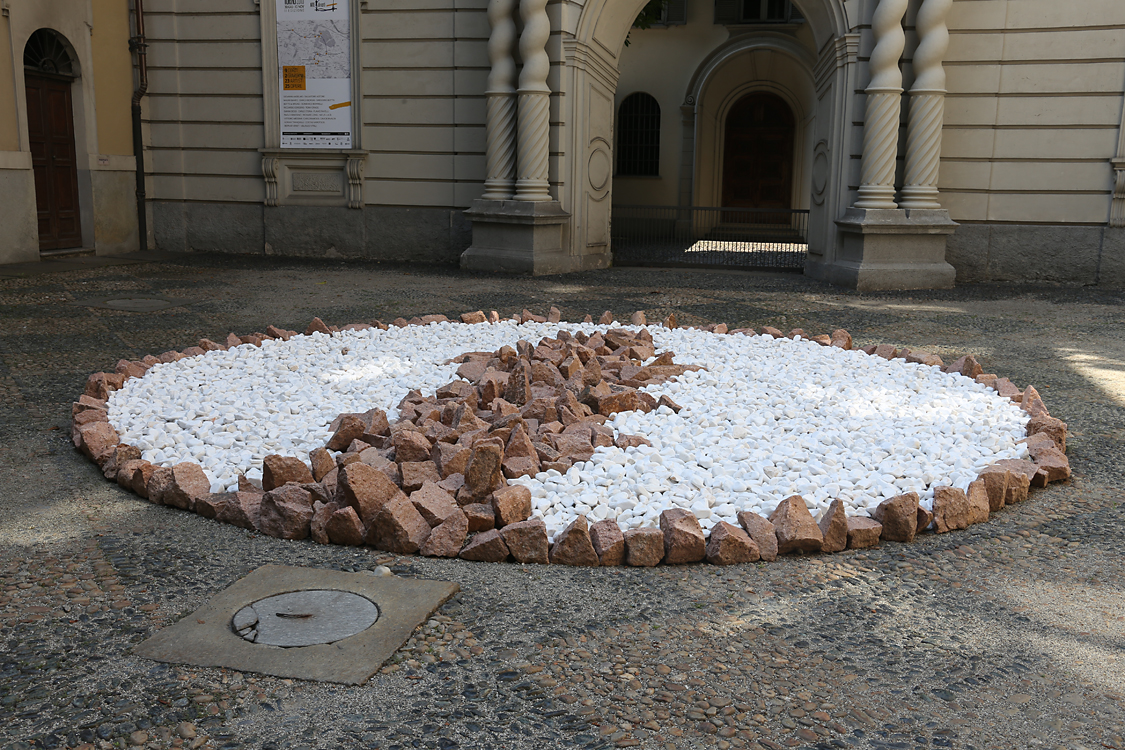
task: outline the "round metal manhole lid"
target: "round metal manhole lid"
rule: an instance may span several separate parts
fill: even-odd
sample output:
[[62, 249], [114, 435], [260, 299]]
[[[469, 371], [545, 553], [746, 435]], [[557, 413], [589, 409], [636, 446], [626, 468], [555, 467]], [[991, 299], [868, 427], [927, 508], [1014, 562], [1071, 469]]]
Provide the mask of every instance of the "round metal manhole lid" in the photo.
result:
[[109, 299], [104, 302], [104, 306], [111, 309], [132, 312], [153, 312], [165, 309], [173, 306], [173, 304], [166, 300], [157, 298], [138, 297]]
[[330, 590], [308, 590], [277, 595], [262, 599], [239, 610], [232, 620], [232, 629], [245, 639], [254, 643], [282, 647], [299, 647], [332, 643], [359, 633], [370, 627], [379, 619], [379, 606], [365, 598], [350, 592]]

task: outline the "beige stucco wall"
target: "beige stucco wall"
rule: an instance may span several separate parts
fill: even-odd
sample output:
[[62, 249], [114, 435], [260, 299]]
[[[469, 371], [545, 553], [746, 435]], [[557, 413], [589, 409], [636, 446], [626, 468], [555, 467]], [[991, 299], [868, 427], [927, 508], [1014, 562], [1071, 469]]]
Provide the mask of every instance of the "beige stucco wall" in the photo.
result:
[[133, 66], [128, 44], [130, 33], [130, 14], [127, 0], [92, 0], [93, 29], [91, 35], [91, 49], [94, 83], [97, 93], [97, 107], [98, 153], [105, 155], [133, 155], [130, 111], [133, 82]]
[[18, 151], [20, 146], [18, 121], [16, 105], [15, 72], [13, 54], [10, 38], [10, 24], [7, 16], [0, 16], [0, 151]]

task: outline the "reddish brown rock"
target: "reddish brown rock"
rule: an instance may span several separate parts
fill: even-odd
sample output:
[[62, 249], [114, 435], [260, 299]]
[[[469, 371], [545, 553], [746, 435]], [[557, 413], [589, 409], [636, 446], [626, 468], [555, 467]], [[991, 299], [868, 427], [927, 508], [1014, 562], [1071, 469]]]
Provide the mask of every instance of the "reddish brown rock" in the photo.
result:
[[336, 500], [341, 504], [354, 508], [366, 527], [370, 527], [374, 519], [381, 507], [392, 500], [406, 498], [398, 487], [382, 472], [362, 462], [354, 462], [341, 469], [337, 481]]
[[578, 516], [572, 523], [556, 536], [555, 542], [551, 548], [549, 557], [551, 564], [557, 564], [575, 566], [598, 566], [600, 562], [589, 535], [589, 527], [585, 516]]
[[473, 498], [479, 499], [484, 497], [494, 489], [502, 485], [504, 480], [501, 470], [501, 466], [503, 455], [500, 446], [489, 443], [477, 444], [473, 449], [465, 471], [465, 487]]
[[72, 404], [72, 415], [75, 416], [83, 411], [92, 410], [96, 410], [104, 412], [108, 409], [106, 401], [83, 394], [78, 398], [80, 399]]
[[171, 467], [157, 467], [151, 474], [147, 483], [145, 497], [155, 504], [163, 504], [164, 494], [171, 485], [173, 478], [173, 472]]
[[990, 512], [996, 512], [1002, 509], [1006, 504], [1007, 490], [1009, 479], [1009, 472], [1002, 467], [992, 466], [984, 469], [978, 476], [978, 481], [983, 482], [989, 502]]
[[739, 523], [755, 543], [759, 550], [761, 561], [770, 562], [776, 560], [778, 553], [778, 542], [775, 529], [770, 521], [758, 514], [751, 511], [741, 511], [737, 516]]
[[297, 458], [275, 455], [267, 455], [263, 461], [263, 471], [262, 482], [263, 490], [269, 491], [290, 482], [294, 482], [302, 484], [317, 481], [304, 462]]
[[305, 335], [311, 335], [317, 332], [327, 335], [331, 335], [331, 331], [327, 325], [318, 317], [314, 317], [305, 331]]
[[410, 500], [431, 526], [435, 527], [441, 524], [451, 515], [461, 512], [451, 495], [432, 481], [424, 484], [410, 495]]
[[463, 313], [459, 316], [462, 323], [469, 324], [479, 324], [487, 322], [487, 319], [483, 311], [479, 311]]
[[760, 553], [757, 546], [744, 530], [726, 522], [721, 521], [713, 527], [706, 545], [705, 553], [706, 559], [709, 563], [719, 565], [727, 565], [754, 562], [760, 559]]
[[116, 481], [118, 469], [126, 463], [130, 461], [139, 460], [141, 455], [140, 449], [134, 446], [126, 444], [118, 444], [102, 466], [104, 478]]
[[851, 349], [853, 345], [853, 340], [851, 335], [846, 329], [836, 329], [830, 334], [831, 345], [840, 348], [847, 350]]
[[194, 511], [196, 514], [209, 519], [214, 519], [217, 514], [217, 509], [226, 499], [228, 495], [234, 493], [210, 493], [196, 499]]
[[430, 535], [420, 549], [420, 554], [426, 556], [452, 558], [457, 557], [461, 550], [468, 532], [468, 519], [460, 509], [454, 506], [452, 513], [445, 518], [442, 522], [432, 529]]
[[339, 418], [339, 422], [332, 436], [326, 444], [327, 449], [334, 451], [341, 451], [346, 449], [353, 441], [362, 437], [367, 429], [362, 418], [356, 414], [344, 414]]
[[343, 507], [336, 510], [328, 519], [325, 525], [325, 530], [330, 541], [334, 544], [350, 546], [357, 546], [363, 543], [366, 531], [362, 521], [354, 509], [350, 507]]
[[1045, 471], [1047, 482], [1067, 480], [1071, 474], [1068, 457], [1052, 443], [1050, 446], [1037, 448], [1031, 452], [1034, 461], [1041, 471]]
[[107, 422], [97, 421], [82, 425], [77, 428], [78, 435], [75, 444], [83, 454], [101, 464], [108, 461], [119, 442], [117, 431]]
[[420, 489], [426, 482], [439, 483], [442, 478], [433, 462], [428, 460], [416, 462], [404, 462], [399, 464], [401, 475], [401, 483], [403, 491], [410, 493]]
[[313, 540], [320, 544], [329, 544], [330, 540], [326, 528], [327, 523], [330, 517], [342, 507], [334, 503], [327, 503], [314, 501], [313, 508], [313, 516], [310, 522], [310, 535]]
[[529, 518], [531, 514], [531, 497], [529, 489], [520, 485], [510, 485], [496, 490], [492, 497], [492, 505], [495, 515], [497, 528], [502, 528], [508, 524], [520, 522]]
[[967, 528], [969, 524], [969, 505], [966, 493], [958, 488], [946, 486], [934, 486], [933, 519], [935, 532], [940, 533]]
[[1024, 391], [1021, 403], [1021, 408], [1033, 417], [1043, 417], [1050, 416], [1048, 411], [1037, 390], [1029, 384]]
[[636, 390], [629, 389], [616, 393], [612, 393], [598, 399], [596, 403], [598, 413], [605, 416], [627, 411], [639, 411], [645, 413], [651, 410], [648, 404], [644, 401]]
[[1053, 440], [1057, 448], [1064, 453], [1066, 452], [1067, 424], [1061, 420], [1045, 415], [1032, 417], [1026, 428], [1028, 435], [1045, 434]]
[[946, 367], [945, 370], [947, 372], [960, 374], [970, 379], [974, 379], [983, 373], [983, 368], [972, 355], [964, 355]]
[[80, 412], [73, 417], [72, 425], [75, 430], [81, 426], [95, 422], [108, 422], [108, 415], [105, 410], [97, 409], [88, 409]]
[[462, 445], [458, 445], [444, 442], [436, 442], [433, 447], [431, 453], [431, 458], [443, 479], [453, 474], [459, 474], [464, 475], [472, 450]]
[[130, 480], [130, 487], [138, 496], [148, 499], [148, 483], [157, 467], [146, 462], [136, 467]]
[[507, 402], [521, 407], [534, 399], [531, 385], [531, 365], [526, 359], [520, 358], [515, 366], [510, 372], [504, 390], [503, 397]]
[[918, 497], [917, 493], [910, 492], [890, 498], [881, 502], [875, 511], [874, 518], [883, 525], [881, 538], [885, 540], [902, 542], [907, 543], [913, 541], [917, 531], [917, 521]]
[[892, 345], [886, 344], [877, 345], [872, 353], [875, 356], [890, 360], [895, 358], [899, 351]]
[[431, 532], [430, 526], [410, 501], [401, 493], [381, 506], [369, 526], [365, 542], [378, 549], [398, 554], [415, 554], [427, 540]]
[[1005, 497], [1005, 504], [1010, 505], [1026, 500], [1031, 479], [1040, 471], [1035, 463], [1029, 461], [1017, 459], [1006, 459], [998, 461], [983, 471], [987, 472], [992, 469], [1005, 470], [1009, 473]]
[[920, 505], [919, 505], [917, 517], [916, 533], [921, 533], [926, 530], [930, 529], [934, 519], [934, 514], [930, 511]]
[[149, 462], [139, 458], [125, 461], [118, 467], [115, 478], [116, 483], [123, 488], [131, 490], [133, 477], [137, 469], [144, 465], [151, 465]]
[[259, 510], [259, 530], [263, 533], [277, 538], [293, 540], [308, 538], [310, 531], [310, 525], [314, 511], [311, 494], [296, 484], [288, 484], [263, 494]]
[[539, 472], [541, 468], [537, 458], [520, 458], [522, 457], [510, 458], [506, 457], [502, 463], [502, 472], [504, 476], [509, 479], [513, 479], [525, 476], [533, 476]]
[[681, 564], [702, 561], [706, 552], [706, 541], [698, 520], [689, 510], [674, 508], [665, 510], [660, 514], [660, 528], [664, 536], [665, 557], [663, 561], [667, 564]]
[[821, 551], [825, 553], [833, 553], [846, 550], [848, 538], [848, 529], [847, 518], [843, 504], [839, 499], [834, 499], [818, 523], [823, 539]]
[[660, 529], [650, 528], [639, 528], [625, 531], [623, 536], [625, 547], [625, 563], [630, 566], [639, 567], [652, 567], [658, 565], [664, 557], [664, 534]]
[[769, 518], [774, 527], [777, 538], [779, 555], [794, 552], [805, 554], [819, 551], [823, 543], [822, 533], [811, 515], [803, 498], [797, 494], [782, 500]]
[[225, 493], [223, 502], [216, 506], [215, 520], [249, 530], [256, 530], [260, 524], [260, 507], [263, 496], [262, 492], [249, 492], [240, 491], [232, 493]]
[[504, 542], [515, 561], [520, 563], [545, 564], [549, 563], [549, 549], [548, 538], [545, 523], [540, 519], [534, 518], [504, 526], [500, 531]]
[[601, 566], [618, 566], [624, 564], [625, 552], [624, 536], [617, 522], [612, 519], [604, 519], [593, 524], [590, 528], [590, 537]]
[[318, 482], [322, 481], [325, 475], [337, 468], [336, 463], [329, 452], [324, 448], [317, 448], [309, 453], [312, 470], [313, 479]]
[[409, 462], [420, 462], [430, 460], [433, 447], [422, 433], [411, 430], [402, 429], [393, 432], [393, 440], [395, 451], [395, 460], [400, 463]]
[[968, 507], [968, 524], [972, 525], [986, 522], [989, 520], [991, 504], [985, 481], [978, 479], [970, 484], [966, 496]]
[[108, 399], [110, 394], [114, 391], [119, 389], [123, 386], [125, 379], [124, 375], [117, 373], [94, 373], [88, 378], [84, 392], [86, 396], [104, 401]]
[[492, 504], [476, 503], [466, 505], [461, 508], [468, 520], [469, 527], [468, 529], [469, 533], [473, 533], [490, 530], [495, 528], [495, 514], [491, 505]]
[[163, 493], [163, 504], [172, 506], [187, 510], [193, 510], [196, 498], [210, 494], [210, 482], [203, 470], [198, 464], [186, 462], [172, 466], [172, 475], [170, 484]]
[[873, 519], [859, 516], [854, 516], [847, 519], [848, 527], [848, 549], [864, 549], [876, 547], [882, 535], [882, 525]]
[[503, 562], [507, 560], [509, 551], [499, 530], [489, 530], [476, 534], [460, 552], [460, 557], [467, 560], [483, 562]]

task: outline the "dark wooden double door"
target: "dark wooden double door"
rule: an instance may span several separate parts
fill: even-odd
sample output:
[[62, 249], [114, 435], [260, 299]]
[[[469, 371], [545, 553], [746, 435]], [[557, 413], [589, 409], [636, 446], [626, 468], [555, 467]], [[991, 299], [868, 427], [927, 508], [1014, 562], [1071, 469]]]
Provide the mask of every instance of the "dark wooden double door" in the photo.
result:
[[795, 124], [793, 113], [786, 102], [774, 94], [758, 92], [749, 94], [738, 101], [726, 116], [722, 188], [722, 207], [789, 210], [792, 206], [792, 182]]
[[33, 163], [40, 245], [40, 251], [82, 247], [72, 98], [71, 93], [72, 79], [42, 75], [29, 72], [25, 76], [29, 137]]

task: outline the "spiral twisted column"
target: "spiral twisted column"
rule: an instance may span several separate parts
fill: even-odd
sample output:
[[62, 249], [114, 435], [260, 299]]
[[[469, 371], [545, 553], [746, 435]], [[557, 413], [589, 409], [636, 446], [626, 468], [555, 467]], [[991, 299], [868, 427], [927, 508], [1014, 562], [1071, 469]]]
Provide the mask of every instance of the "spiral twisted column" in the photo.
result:
[[872, 25], [875, 43], [870, 59], [871, 80], [866, 90], [867, 95], [862, 162], [862, 178], [856, 208], [867, 209], [896, 209], [897, 205], [894, 200], [894, 183], [898, 145], [898, 131], [901, 109], [902, 77], [899, 62], [905, 47], [905, 34], [902, 27], [902, 20], [908, 7], [908, 0], [880, 0], [873, 17]]
[[919, 40], [913, 63], [916, 79], [910, 90], [910, 104], [904, 186], [900, 198], [900, 206], [909, 209], [940, 209], [937, 186], [939, 173], [946, 80], [943, 61], [949, 46], [949, 32], [946, 22], [953, 0], [924, 0], [919, 10], [916, 24]]
[[520, 201], [543, 202], [552, 200], [549, 190], [549, 127], [550, 91], [547, 80], [550, 69], [550, 61], [546, 51], [551, 31], [550, 21], [546, 12], [547, 0], [521, 0], [519, 9], [523, 30], [518, 44], [522, 63], [518, 84], [517, 143], [515, 199]]
[[514, 196], [516, 172], [516, 65], [513, 54], [517, 31], [513, 13], [516, 0], [490, 0], [487, 12], [491, 32], [487, 47], [487, 52], [491, 67], [486, 90], [486, 178], [482, 198], [486, 200], [510, 200]]

